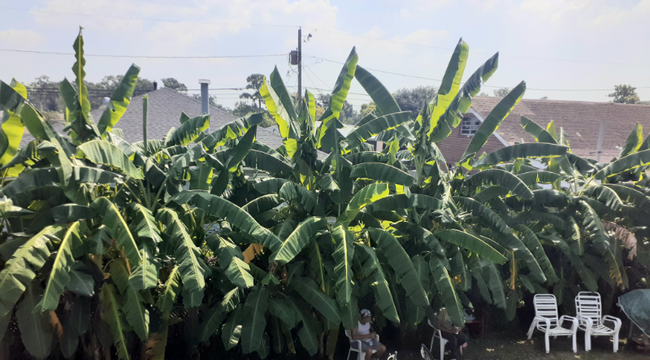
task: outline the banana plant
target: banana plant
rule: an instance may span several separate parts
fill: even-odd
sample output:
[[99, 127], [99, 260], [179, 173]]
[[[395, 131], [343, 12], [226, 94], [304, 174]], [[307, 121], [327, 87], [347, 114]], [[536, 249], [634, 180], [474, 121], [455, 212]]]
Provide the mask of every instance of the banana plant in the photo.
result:
[[[461, 85], [469, 48], [461, 39], [453, 53], [438, 95], [424, 106], [416, 120], [401, 109], [388, 90], [368, 71], [360, 66], [353, 48], [336, 80], [329, 108], [316, 120], [314, 96], [308, 91], [295, 100], [275, 69], [260, 91], [284, 141], [276, 150], [256, 140], [261, 113], [240, 118], [208, 134], [209, 116], [182, 117], [164, 138], [129, 144], [119, 129], [119, 120], [130, 102], [140, 68], [132, 65], [96, 125], [88, 113], [84, 76], [83, 39], [80, 33], [75, 42], [75, 84], [64, 81], [61, 89], [68, 109], [66, 134], [58, 134], [29, 102], [22, 85], [0, 83], [0, 104], [4, 112], [0, 144], [5, 181], [0, 191], [0, 214], [4, 227], [0, 241], [0, 343], [11, 351], [24, 347], [32, 357], [144, 358], [189, 357], [197, 353], [239, 358], [254, 353], [263, 359], [273, 353], [334, 357], [340, 330], [356, 327], [360, 308], [373, 308], [379, 328], [390, 322], [407, 334], [444, 305], [456, 325], [464, 324], [463, 308], [478, 296], [513, 319], [523, 294], [553, 291], [565, 305], [579, 289], [638, 287], [648, 270], [647, 220], [650, 209], [646, 172], [648, 142], [635, 127], [619, 159], [604, 165], [573, 155], [563, 133], [522, 118], [521, 124], [538, 142], [519, 144], [481, 156], [480, 149], [525, 94], [523, 82], [499, 103], [482, 124], [455, 170], [448, 169], [436, 143], [448, 135], [471, 105], [471, 99], [496, 70], [498, 55], [493, 56]], [[338, 119], [353, 79], [357, 80], [378, 106], [349, 136], [342, 136]], [[17, 128], [24, 125], [36, 140], [20, 149]], [[369, 150], [365, 142], [374, 137], [389, 144], [382, 152]]]

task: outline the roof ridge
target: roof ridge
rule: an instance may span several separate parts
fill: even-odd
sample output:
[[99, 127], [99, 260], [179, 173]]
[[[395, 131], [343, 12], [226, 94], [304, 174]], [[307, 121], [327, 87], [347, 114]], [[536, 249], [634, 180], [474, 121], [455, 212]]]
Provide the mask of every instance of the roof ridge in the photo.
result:
[[[525, 98], [520, 101], [523, 102], [535, 102], [558, 103], [571, 103], [588, 104], [605, 105], [610, 104], [608, 105], [627, 106], [639, 106], [641, 107], [646, 106], [650, 106], [650, 105], [646, 104], [627, 104], [608, 102], [585, 101], [575, 100], [564, 100], [542, 99], [525, 99]], [[477, 96], [472, 99], [494, 99], [500, 101], [504, 97], [482, 96]]]

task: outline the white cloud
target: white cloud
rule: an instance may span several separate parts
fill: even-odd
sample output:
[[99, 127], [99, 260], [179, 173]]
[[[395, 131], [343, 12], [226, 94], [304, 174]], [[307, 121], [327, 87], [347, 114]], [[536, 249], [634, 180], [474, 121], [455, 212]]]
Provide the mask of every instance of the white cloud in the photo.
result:
[[470, 7], [474, 9], [479, 9], [484, 12], [487, 11], [494, 9], [500, 2], [500, 0], [470, 0], [469, 3]]
[[377, 39], [379, 39], [383, 37], [384, 33], [379, 26], [376, 26], [372, 28], [364, 34], [361, 36]]
[[446, 30], [440, 30], [420, 29], [409, 34], [403, 37], [394, 37], [390, 40], [420, 45], [430, 45], [436, 40], [446, 38], [450, 33]]
[[548, 20], [555, 22], [572, 13], [578, 13], [584, 11], [588, 8], [593, 5], [594, 2], [589, 0], [546, 0], [542, 1], [538, 0], [525, 0], [520, 4], [520, 9], [541, 20]]
[[407, 1], [407, 3], [414, 3], [416, 8], [419, 10], [428, 10], [436, 8], [440, 8], [445, 6], [453, 2], [458, 1], [456, 0], [414, 0], [412, 1]]
[[602, 14], [593, 19], [592, 24], [598, 26], [616, 26], [624, 23], [646, 19], [650, 14], [650, 0], [641, 0], [634, 8], [630, 9], [611, 7], [605, 8]]
[[41, 43], [44, 39], [41, 35], [36, 32], [32, 30], [22, 30], [11, 29], [0, 32], [0, 44], [9, 44], [13, 46], [25, 47], [27, 48], [34, 45]]
[[410, 17], [411, 15], [411, 13], [409, 11], [405, 9], [401, 9], [400, 13], [400, 17], [405, 19]]

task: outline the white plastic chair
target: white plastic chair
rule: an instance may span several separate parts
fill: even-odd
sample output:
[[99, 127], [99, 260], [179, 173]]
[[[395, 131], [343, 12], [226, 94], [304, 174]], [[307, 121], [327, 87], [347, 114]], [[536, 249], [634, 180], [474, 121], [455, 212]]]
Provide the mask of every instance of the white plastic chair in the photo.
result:
[[[573, 351], [577, 353], [577, 341], [576, 336], [578, 325], [578, 320], [573, 317], [564, 315], [558, 318], [558, 310], [555, 296], [550, 294], [536, 294], [534, 298], [535, 317], [528, 331], [528, 339], [530, 340], [535, 329], [545, 333], [545, 345], [546, 353], [550, 353], [549, 337], [565, 336], [573, 338]], [[571, 321], [571, 328], [565, 328], [562, 326], [565, 321]]]
[[[429, 348], [429, 352], [432, 353], [433, 346], [435, 339], [435, 338], [439, 338], [440, 342], [440, 360], [444, 360], [444, 350], [448, 340], [443, 337], [442, 334], [441, 330], [438, 329], [432, 324], [430, 319], [428, 319], [428, 324], [433, 330], [433, 334], [431, 340], [431, 342]], [[462, 347], [460, 347], [460, 353], [462, 356]]]
[[[622, 323], [621, 319], [608, 315], [602, 316], [602, 304], [600, 294], [596, 292], [579, 292], [575, 299], [576, 310], [579, 323], [579, 329], [585, 331], [585, 351], [591, 351], [591, 336], [602, 336], [613, 337], [613, 352], [618, 352], [619, 333]], [[607, 324], [612, 323], [613, 327]]]
[[[347, 360], [349, 360], [352, 352], [356, 352], [358, 353], [357, 358], [359, 360], [364, 360], [366, 353], [361, 350], [362, 348], [362, 341], [360, 340], [353, 340], [352, 335], [352, 330], [345, 330], [345, 334], [348, 338], [352, 346], [353, 341], [357, 343], [357, 349], [354, 349], [351, 345], [348, 353]], [[374, 349], [373, 348], [372, 352], [374, 355], [377, 351], [378, 350]], [[377, 340], [375, 341], [379, 341], [379, 335], [377, 335]]]

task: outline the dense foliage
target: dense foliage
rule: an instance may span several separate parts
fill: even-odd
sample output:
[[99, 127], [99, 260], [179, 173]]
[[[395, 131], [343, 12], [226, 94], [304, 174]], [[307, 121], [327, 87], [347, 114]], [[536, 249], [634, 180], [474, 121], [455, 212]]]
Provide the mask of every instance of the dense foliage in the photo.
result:
[[[461, 85], [469, 47], [461, 40], [455, 50], [436, 96], [413, 118], [372, 74], [358, 65], [354, 48], [343, 66], [324, 113], [317, 120], [314, 95], [307, 91], [298, 100], [287, 90], [276, 68], [259, 91], [284, 140], [277, 150], [255, 140], [261, 113], [238, 119], [207, 135], [209, 116], [185, 117], [164, 138], [129, 144], [116, 126], [130, 102], [140, 69], [133, 65], [122, 79], [100, 119], [91, 119], [85, 82], [82, 34], [75, 41], [74, 83], [64, 80], [60, 87], [68, 111], [66, 134], [57, 134], [26, 98], [25, 88], [17, 82], [0, 83], [0, 104], [4, 112], [0, 152], [3, 174], [0, 291], [0, 336], [4, 348], [16, 355], [24, 349], [32, 357], [152, 359], [230, 352], [232, 357], [255, 353], [260, 357], [289, 353], [333, 357], [341, 329], [355, 327], [360, 306], [373, 308], [379, 327], [391, 322], [406, 334], [443, 305], [457, 325], [463, 325], [462, 307], [470, 305], [470, 299], [504, 310], [511, 320], [524, 294], [553, 291], [566, 305], [580, 289], [644, 287], [649, 254], [646, 223], [650, 212], [645, 171], [650, 161], [650, 141], [641, 139], [642, 130], [633, 131], [619, 160], [604, 164], [574, 156], [562, 133], [522, 118], [522, 126], [539, 141], [512, 146], [478, 157], [481, 147], [524, 95], [525, 82], [515, 87], [486, 118], [456, 168], [448, 170], [436, 144], [457, 128], [472, 99], [497, 68], [498, 55], [491, 57]], [[359, 81], [376, 105], [347, 137], [341, 135], [339, 118], [352, 81]], [[37, 139], [18, 150], [24, 126]], [[373, 137], [388, 145], [377, 152], [366, 142]]]

